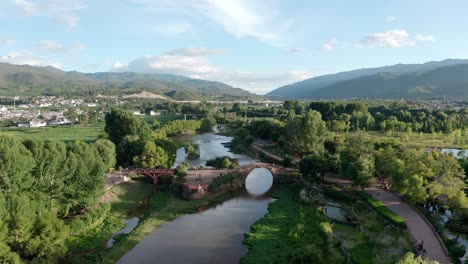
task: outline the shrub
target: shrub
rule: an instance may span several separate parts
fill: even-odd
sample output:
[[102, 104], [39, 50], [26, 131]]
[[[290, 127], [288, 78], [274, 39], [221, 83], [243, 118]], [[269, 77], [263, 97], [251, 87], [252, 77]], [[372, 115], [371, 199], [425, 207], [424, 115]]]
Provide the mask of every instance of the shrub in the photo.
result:
[[213, 180], [208, 187], [208, 191], [212, 191], [218, 188], [219, 187], [224, 185], [233, 183], [233, 181], [239, 176], [236, 174], [228, 174], [221, 176], [213, 179]]
[[206, 163], [207, 166], [211, 166], [216, 168], [229, 169], [235, 168], [235, 167], [239, 165], [239, 161], [237, 159], [233, 159], [227, 156], [222, 156], [224, 157], [218, 157], [214, 159], [208, 160]]
[[73, 236], [87, 231], [95, 227], [103, 222], [111, 208], [110, 203], [105, 203], [98, 208], [91, 211], [85, 214], [76, 217], [69, 222], [70, 232]]
[[330, 188], [323, 188], [324, 192], [324, 195], [331, 198], [349, 203], [354, 203], [358, 201], [359, 199], [354, 195], [356, 194], [346, 191], [341, 191], [336, 189]]
[[361, 195], [373, 209], [394, 225], [404, 229], [408, 228], [403, 218], [388, 208], [381, 202], [378, 200], [374, 198], [369, 194], [362, 192]]

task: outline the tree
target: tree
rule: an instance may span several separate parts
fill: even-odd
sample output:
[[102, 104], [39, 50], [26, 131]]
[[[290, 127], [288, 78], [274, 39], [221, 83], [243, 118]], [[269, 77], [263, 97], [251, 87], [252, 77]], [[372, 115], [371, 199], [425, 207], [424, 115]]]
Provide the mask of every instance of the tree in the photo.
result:
[[137, 156], [133, 158], [136, 165], [141, 167], [144, 168], [150, 168], [163, 167], [167, 164], [168, 158], [167, 154], [166, 153], [162, 148], [158, 146], [152, 141], [147, 141], [144, 146], [141, 155]]
[[34, 181], [30, 174], [35, 166], [35, 161], [30, 151], [23, 145], [19, 139], [10, 137], [0, 136], [0, 189], [4, 192], [8, 192], [25, 190], [29, 190], [33, 185]]
[[60, 203], [62, 212], [66, 215], [71, 211], [73, 213], [79, 212], [86, 207], [95, 203], [104, 189], [105, 177], [105, 165], [102, 161], [97, 150], [93, 145], [89, 145], [81, 141], [77, 141], [67, 146], [67, 159], [64, 168], [67, 173], [64, 179], [64, 189], [62, 194]]
[[301, 157], [308, 154], [319, 154], [324, 152], [324, 138], [327, 132], [325, 122], [323, 121], [319, 112], [312, 110], [300, 117], [296, 117], [292, 120], [288, 122], [284, 128], [284, 139], [283, 141], [291, 152]]
[[167, 155], [168, 158], [166, 163], [161, 167], [167, 168], [171, 168], [174, 163], [176, 158], [177, 146], [172, 140], [165, 138], [167, 139], [162, 139], [158, 138], [160, 139], [154, 139], [155, 144], [163, 149]]
[[116, 145], [109, 140], [105, 139], [98, 139], [94, 144], [98, 152], [101, 159], [107, 168], [114, 168], [116, 164]]
[[374, 178], [375, 162], [373, 154], [373, 145], [366, 135], [360, 133], [348, 137], [345, 149], [340, 153], [341, 165], [341, 170], [344, 176], [352, 180], [355, 186], [361, 187], [362, 189], [369, 186], [373, 182]]
[[440, 263], [436, 261], [430, 261], [425, 259], [421, 256], [417, 256], [417, 258], [412, 252], [408, 252], [401, 260], [396, 263], [399, 264], [436, 264]]
[[64, 179], [69, 175], [65, 165], [67, 158], [67, 151], [65, 143], [58, 141], [46, 141], [35, 139], [28, 139], [23, 141], [24, 146], [31, 152], [35, 162], [35, 166], [31, 172], [31, 178], [34, 179], [34, 183], [31, 189], [39, 193], [45, 193], [48, 197], [43, 200], [44, 204], [49, 204], [50, 208], [55, 207], [62, 195], [63, 190], [65, 186]]
[[105, 119], [106, 124], [105, 127], [105, 132], [109, 134], [109, 139], [117, 146], [125, 136], [132, 135], [137, 135], [141, 138], [146, 138], [149, 136], [150, 132], [149, 128], [146, 123], [143, 122], [129, 111], [121, 109], [113, 109], [112, 111], [106, 114]]
[[213, 126], [216, 124], [216, 120], [213, 117], [209, 116], [202, 119], [201, 120], [200, 130], [207, 132], [211, 132], [213, 130]]
[[352, 172], [352, 176], [351, 177], [354, 183], [354, 185], [359, 186], [363, 191], [366, 187], [370, 187], [371, 185], [374, 181], [375, 180], [374, 175], [375, 168], [374, 167], [374, 158], [372, 155], [366, 154], [362, 154], [354, 164], [354, 169], [356, 170]]
[[328, 162], [325, 156], [324, 155], [320, 155], [314, 154], [316, 155], [308, 155], [303, 158], [300, 162], [299, 165], [299, 169], [302, 174], [303, 175], [312, 177], [318, 184], [328, 170]]

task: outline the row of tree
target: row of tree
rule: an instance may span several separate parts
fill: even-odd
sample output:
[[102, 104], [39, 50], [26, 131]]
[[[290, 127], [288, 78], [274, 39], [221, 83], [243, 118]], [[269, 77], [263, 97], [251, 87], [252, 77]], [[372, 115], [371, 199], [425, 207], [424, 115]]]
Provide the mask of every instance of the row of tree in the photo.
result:
[[403, 132], [408, 131], [430, 133], [437, 132], [450, 133], [455, 130], [462, 130], [468, 126], [468, 109], [458, 110], [441, 110], [411, 109], [407, 106], [397, 106], [391, 107], [381, 106], [377, 106], [369, 108], [362, 103], [351, 103], [345, 104], [337, 102], [312, 102], [309, 106], [309, 108], [320, 112], [329, 129], [336, 132], [364, 130], [396, 131]]
[[0, 263], [53, 263], [66, 253], [65, 239], [68, 235], [68, 229], [63, 220], [81, 212], [86, 208], [95, 204], [104, 190], [104, 173], [107, 167], [113, 167], [115, 163], [115, 146], [109, 140], [101, 139], [93, 144], [89, 144], [79, 141], [67, 144], [60, 141], [46, 141], [34, 139], [21, 140], [13, 137], [0, 137]]

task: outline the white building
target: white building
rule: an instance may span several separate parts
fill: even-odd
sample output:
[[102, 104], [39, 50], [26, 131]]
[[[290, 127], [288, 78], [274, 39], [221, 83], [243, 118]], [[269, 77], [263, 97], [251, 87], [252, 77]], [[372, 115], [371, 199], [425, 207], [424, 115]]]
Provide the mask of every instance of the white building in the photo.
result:
[[30, 127], [44, 127], [48, 124], [45, 121], [37, 119], [34, 119], [30, 121], [29, 124]]

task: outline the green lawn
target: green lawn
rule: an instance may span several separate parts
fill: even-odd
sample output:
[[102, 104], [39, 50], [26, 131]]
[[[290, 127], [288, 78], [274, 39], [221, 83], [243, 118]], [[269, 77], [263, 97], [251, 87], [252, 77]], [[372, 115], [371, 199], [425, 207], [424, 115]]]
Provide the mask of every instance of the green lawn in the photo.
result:
[[244, 243], [249, 246], [249, 250], [246, 256], [241, 259], [241, 263], [342, 263], [346, 260], [340, 252], [337, 242], [332, 236], [332, 232], [329, 219], [323, 215], [321, 208], [317, 206], [299, 202], [299, 189], [286, 185], [280, 185], [273, 195], [277, 200], [269, 205], [269, 212], [251, 227], [251, 231], [245, 235]]
[[468, 148], [468, 135], [463, 135], [459, 137], [451, 134], [433, 133], [434, 134], [424, 133], [415, 133], [393, 132], [388, 132], [370, 131], [366, 133], [374, 140], [387, 141], [398, 141], [407, 146], [414, 147], [426, 147], [449, 148]]
[[104, 133], [104, 123], [100, 123], [90, 126], [79, 125], [67, 126], [58, 126], [38, 128], [1, 128], [1, 135], [15, 136], [23, 138], [28, 137], [36, 137], [41, 139], [65, 141], [66, 142], [79, 140], [87, 142], [92, 142], [96, 140], [100, 134]]

